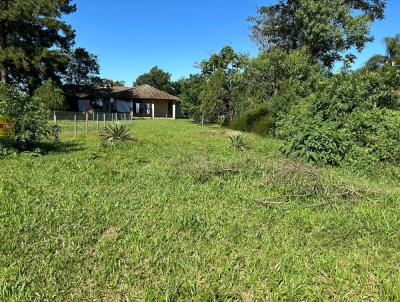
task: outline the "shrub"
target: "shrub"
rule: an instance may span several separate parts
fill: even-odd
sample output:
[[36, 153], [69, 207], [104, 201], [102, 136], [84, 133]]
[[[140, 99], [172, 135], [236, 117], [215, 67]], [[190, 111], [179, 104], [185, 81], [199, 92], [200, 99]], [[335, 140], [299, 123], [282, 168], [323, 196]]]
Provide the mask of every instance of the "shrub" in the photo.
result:
[[128, 127], [128, 126], [121, 124], [115, 123], [113, 124], [107, 125], [104, 129], [100, 134], [100, 138], [102, 143], [107, 144], [107, 143], [112, 145], [113, 146], [119, 142], [126, 142], [131, 141], [133, 140], [133, 136], [131, 132]]
[[314, 127], [309, 127], [296, 135], [291, 141], [281, 148], [282, 153], [288, 156], [293, 157], [300, 158], [308, 162], [333, 165], [337, 166], [341, 164], [345, 156], [348, 149], [348, 140], [346, 135], [340, 132], [336, 131], [336, 127], [334, 125], [326, 124], [321, 124]]
[[231, 147], [237, 149], [243, 149], [241, 150], [248, 148], [248, 144], [245, 141], [245, 136], [242, 132], [238, 131], [240, 132], [236, 132], [229, 137]]
[[262, 105], [247, 113], [233, 119], [230, 124], [230, 127], [235, 130], [250, 132], [255, 132], [262, 135], [266, 135], [270, 132], [273, 127], [273, 122], [272, 113], [267, 105]]
[[381, 162], [400, 163], [400, 134], [397, 127], [400, 123], [399, 96], [392, 79], [387, 79], [381, 74], [370, 72], [360, 72], [353, 74], [342, 74], [335, 76], [324, 85], [318, 92], [299, 103], [286, 115], [281, 114], [277, 120], [275, 134], [280, 138], [289, 141], [282, 149], [283, 153], [289, 156], [299, 157], [307, 161], [333, 165], [350, 164], [355, 166], [375, 164]]
[[15, 137], [9, 140], [9, 144], [18, 149], [27, 149], [31, 148], [42, 138], [47, 137], [52, 133], [48, 123], [48, 113], [41, 99], [36, 97], [32, 98], [25, 94], [18, 91], [13, 87], [4, 83], [0, 83], [0, 115], [16, 122], [16, 133]]
[[352, 162], [360, 161], [369, 162], [379, 162], [400, 163], [400, 134], [399, 130], [400, 120], [400, 112], [392, 110], [376, 108], [367, 112], [362, 112], [358, 111], [353, 113], [349, 118], [345, 126], [352, 135], [353, 148], [348, 156], [348, 160]]
[[66, 108], [66, 100], [62, 90], [53, 83], [52, 79], [48, 80], [41, 86], [35, 91], [34, 96], [42, 100], [44, 107], [50, 111], [62, 110]]

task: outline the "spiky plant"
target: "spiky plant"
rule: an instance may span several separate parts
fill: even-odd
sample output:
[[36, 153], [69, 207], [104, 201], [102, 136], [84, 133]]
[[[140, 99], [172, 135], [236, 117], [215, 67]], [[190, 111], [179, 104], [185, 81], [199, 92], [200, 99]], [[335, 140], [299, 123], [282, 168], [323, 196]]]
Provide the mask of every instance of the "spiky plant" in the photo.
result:
[[229, 137], [230, 141], [230, 145], [232, 148], [239, 149], [246, 149], [248, 148], [248, 144], [245, 141], [245, 134], [242, 132], [239, 131], [234, 133]]
[[107, 143], [113, 145], [114, 145], [119, 142], [125, 142], [132, 141], [133, 139], [133, 135], [132, 133], [126, 125], [115, 123], [106, 126], [102, 132], [100, 134], [100, 138], [102, 142], [103, 143]]

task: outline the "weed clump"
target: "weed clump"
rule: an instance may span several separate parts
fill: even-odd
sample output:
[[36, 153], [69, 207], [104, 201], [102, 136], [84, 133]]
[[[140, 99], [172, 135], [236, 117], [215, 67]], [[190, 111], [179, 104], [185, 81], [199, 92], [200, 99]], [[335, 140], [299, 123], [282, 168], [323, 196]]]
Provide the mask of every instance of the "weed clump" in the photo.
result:
[[230, 140], [230, 144], [231, 148], [245, 150], [243, 149], [247, 149], [249, 147], [245, 140], [245, 133], [244, 135], [241, 131], [233, 133], [229, 138]]
[[100, 134], [100, 138], [102, 145], [108, 145], [114, 146], [118, 143], [125, 142], [129, 142], [134, 140], [133, 133], [129, 130], [128, 126], [116, 123], [113, 124], [107, 125], [104, 129]]

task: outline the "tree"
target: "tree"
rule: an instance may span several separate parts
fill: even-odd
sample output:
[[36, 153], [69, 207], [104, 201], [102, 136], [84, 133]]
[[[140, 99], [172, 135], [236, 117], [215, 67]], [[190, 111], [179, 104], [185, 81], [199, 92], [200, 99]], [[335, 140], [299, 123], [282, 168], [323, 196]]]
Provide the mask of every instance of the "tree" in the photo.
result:
[[229, 110], [230, 96], [229, 89], [226, 87], [227, 81], [225, 73], [221, 70], [216, 70], [207, 80], [207, 82], [200, 96], [201, 102], [200, 110], [204, 118], [208, 121], [216, 121], [219, 116], [226, 115]]
[[43, 79], [52, 78], [58, 82], [60, 78], [60, 74], [64, 71], [68, 61], [65, 52], [74, 43], [74, 30], [66, 23], [61, 19], [63, 14], [70, 14], [76, 10], [75, 5], [70, 3], [70, 0], [42, 0], [38, 1], [24, 0], [4, 0], [0, 2], [0, 77], [1, 81], [22, 84], [28, 88], [31, 92], [38, 86]]
[[[235, 52], [233, 48], [229, 46], [225, 46], [219, 53], [211, 55], [209, 59], [203, 60], [200, 64], [202, 74], [206, 79], [201, 99], [202, 99], [201, 110], [203, 115], [215, 119], [217, 114], [222, 115], [227, 115], [230, 119], [235, 115], [240, 87], [239, 83], [242, 81], [242, 72], [248, 61], [247, 56]], [[212, 96], [213, 91], [217, 96]], [[217, 104], [211, 104], [214, 100]], [[222, 100], [223, 104], [219, 104]]]
[[145, 85], [146, 84], [171, 94], [175, 94], [176, 93], [173, 88], [172, 86], [171, 79], [171, 74], [163, 70], [156, 66], [150, 70], [150, 71], [139, 76], [137, 79], [133, 84], [135, 86]]
[[201, 119], [200, 104], [201, 106], [201, 99], [200, 97], [204, 87], [205, 83], [205, 77], [201, 75], [197, 74], [195, 75], [190, 75], [189, 78], [178, 81], [180, 85], [181, 94], [180, 95], [181, 104], [181, 108], [186, 115], [195, 120], [198, 121]]
[[121, 80], [102, 79], [100, 81], [101, 85], [106, 86], [108, 85], [112, 87], [117, 86], [125, 86], [125, 82]]
[[37, 98], [44, 104], [44, 108], [50, 111], [63, 110], [66, 106], [66, 99], [62, 90], [54, 84], [54, 82], [50, 79], [45, 81], [43, 85], [36, 90], [33, 96]]
[[400, 34], [398, 34], [394, 37], [388, 37], [384, 39], [386, 50], [387, 63], [391, 65], [392, 66], [394, 66], [400, 62], [396, 61], [399, 59], [400, 53]]
[[377, 70], [387, 64], [393, 67], [400, 65], [400, 34], [395, 35], [397, 36], [391, 37], [386, 37], [384, 40], [386, 51], [386, 55], [375, 55], [370, 58], [365, 64], [364, 69], [369, 70]]
[[[253, 23], [251, 36], [258, 44], [262, 50], [267, 50], [273, 47], [279, 47], [285, 50], [295, 49], [308, 46], [313, 57], [317, 59], [324, 65], [331, 68], [335, 62], [344, 59], [343, 52], [348, 51], [355, 47], [359, 52], [363, 49], [366, 43], [374, 40], [370, 34], [370, 25], [372, 21], [383, 18], [386, 0], [280, 0], [277, 4], [261, 7], [258, 11], [258, 16], [248, 18]], [[351, 61], [356, 57], [352, 54], [347, 54], [345, 58]]]
[[326, 70], [313, 59], [307, 47], [291, 50], [287, 52], [279, 48], [275, 48], [271, 49], [267, 52], [262, 53], [257, 57], [253, 59], [245, 70], [243, 79], [244, 87], [244, 91], [241, 97], [244, 98], [243, 105], [249, 109], [256, 107], [260, 104], [267, 103], [276, 112], [280, 111], [285, 112], [297, 100], [305, 97], [316, 90], [317, 85], [323, 80], [326, 74]]
[[64, 83], [69, 86], [82, 87], [86, 87], [91, 86], [94, 84], [98, 84], [100, 80], [98, 76], [100, 71], [100, 65], [99, 67], [97, 56], [88, 52], [85, 48], [77, 48], [69, 53], [69, 63], [67, 67], [65, 76]]

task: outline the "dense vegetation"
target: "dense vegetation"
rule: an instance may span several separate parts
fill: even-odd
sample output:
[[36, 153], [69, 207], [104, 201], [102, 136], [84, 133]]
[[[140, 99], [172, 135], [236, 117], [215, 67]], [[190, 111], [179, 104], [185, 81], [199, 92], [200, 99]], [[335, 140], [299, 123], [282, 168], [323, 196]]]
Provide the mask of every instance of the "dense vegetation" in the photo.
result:
[[231, 148], [230, 141], [231, 131], [217, 127], [200, 127], [188, 121], [138, 120], [130, 128], [137, 141], [113, 147], [100, 147], [97, 133], [73, 137], [73, 123], [62, 124], [61, 143], [58, 149], [45, 155], [26, 153], [0, 161], [0, 206], [0, 301], [316, 301], [332, 300], [341, 301], [396, 301], [400, 299], [400, 274], [397, 268], [400, 261], [398, 233], [400, 225], [400, 193], [398, 187], [400, 169], [392, 167], [380, 172], [383, 176], [363, 176], [336, 168], [318, 168], [296, 161], [285, 159], [279, 152], [280, 142], [250, 134], [245, 135], [246, 148]]
[[[400, 136], [397, 131], [400, 115], [400, 35], [384, 39], [387, 50], [386, 54], [373, 56], [362, 69], [354, 71], [350, 67], [356, 56], [348, 51], [353, 48], [360, 50], [372, 39], [369, 32], [370, 22], [384, 18], [385, 1], [329, 1], [281, 0], [276, 4], [260, 8], [258, 16], [249, 19], [254, 22], [253, 37], [261, 46], [261, 53], [254, 59], [237, 53], [229, 46], [200, 63], [201, 73], [184, 80], [181, 84], [183, 108], [194, 119], [215, 122], [222, 116], [231, 121], [230, 126], [235, 129], [254, 132], [285, 140], [286, 144], [281, 150], [283, 154], [320, 164], [362, 166], [400, 163]], [[332, 66], [342, 64], [341, 71], [334, 72]]]

